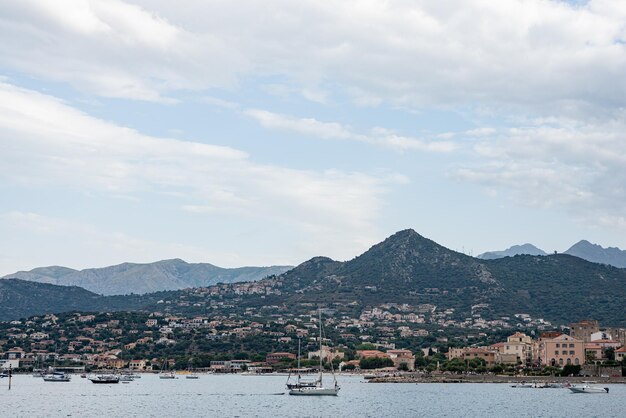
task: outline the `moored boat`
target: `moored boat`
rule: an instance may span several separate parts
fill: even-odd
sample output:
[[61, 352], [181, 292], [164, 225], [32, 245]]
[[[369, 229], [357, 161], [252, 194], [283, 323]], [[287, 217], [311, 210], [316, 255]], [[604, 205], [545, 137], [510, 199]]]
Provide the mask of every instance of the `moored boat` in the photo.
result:
[[62, 372], [54, 372], [43, 375], [43, 380], [47, 382], [68, 382], [71, 380], [71, 376]]
[[120, 377], [116, 375], [95, 375], [97, 376], [93, 376], [89, 377], [89, 380], [96, 384], [115, 384], [119, 383], [120, 379]]
[[569, 390], [573, 392], [574, 393], [609, 393], [609, 388], [605, 387], [592, 386], [586, 385], [582, 385], [580, 386], [575, 386], [569, 387]]
[[331, 387], [324, 387], [323, 382], [323, 369], [322, 342], [323, 338], [322, 331], [322, 326], [321, 309], [319, 312], [319, 328], [320, 358], [319, 369], [320, 367], [319, 375], [313, 386], [302, 386], [298, 378], [299, 387], [290, 388], [289, 393], [290, 395], [301, 396], [337, 396], [340, 389], [336, 380], [332, 366], [332, 361], [331, 364], [331, 368], [334, 385]]
[[297, 368], [295, 371], [297, 372], [297, 377], [295, 382], [290, 382], [292, 371], [290, 370], [287, 381], [286, 385], [288, 390], [295, 389], [306, 387], [313, 387], [317, 386], [318, 380], [303, 380], [301, 377], [302, 368], [301, 370], [301, 340], [302, 339], [298, 338], [298, 345]]

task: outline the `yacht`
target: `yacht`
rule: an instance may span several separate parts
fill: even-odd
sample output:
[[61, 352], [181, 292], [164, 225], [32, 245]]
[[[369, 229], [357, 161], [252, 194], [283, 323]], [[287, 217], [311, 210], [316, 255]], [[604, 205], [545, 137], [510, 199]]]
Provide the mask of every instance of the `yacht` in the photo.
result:
[[286, 385], [288, 390], [295, 389], [303, 387], [315, 387], [317, 384], [317, 380], [303, 380], [301, 377], [301, 370], [302, 372], [301, 365], [301, 338], [298, 338], [298, 346], [297, 369], [297, 377], [295, 382], [290, 382], [292, 370], [290, 370], [287, 381]]
[[323, 382], [323, 378], [322, 333], [322, 325], [321, 310], [319, 310], [319, 331], [320, 353], [320, 362], [319, 366], [320, 370], [319, 375], [313, 386], [303, 386], [291, 388], [289, 392], [290, 395], [301, 396], [337, 396], [340, 389], [336, 380], [332, 366], [332, 361], [331, 364], [331, 368], [333, 379], [333, 386], [329, 387], [324, 387]]
[[164, 371], [159, 373], [159, 378], [162, 379], [177, 379], [175, 372], [171, 371], [171, 372]]

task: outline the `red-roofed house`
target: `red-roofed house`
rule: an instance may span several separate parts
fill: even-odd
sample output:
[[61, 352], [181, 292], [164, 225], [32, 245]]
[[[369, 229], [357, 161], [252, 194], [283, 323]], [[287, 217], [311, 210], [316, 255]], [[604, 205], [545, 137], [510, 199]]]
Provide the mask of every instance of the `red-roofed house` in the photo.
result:
[[386, 358], [390, 357], [389, 355], [381, 351], [377, 350], [357, 350], [357, 355], [359, 359], [368, 358], [378, 357], [382, 358]]

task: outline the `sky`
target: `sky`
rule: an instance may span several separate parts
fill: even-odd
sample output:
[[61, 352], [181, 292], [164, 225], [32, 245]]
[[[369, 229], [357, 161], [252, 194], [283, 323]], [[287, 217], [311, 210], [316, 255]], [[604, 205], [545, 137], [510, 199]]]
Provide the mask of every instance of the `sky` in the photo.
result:
[[626, 247], [626, 2], [619, 0], [562, 1], [552, 0], [313, 1], [139, 0], [0, 0], [0, 275], [50, 265], [84, 268], [175, 258], [223, 266], [298, 264], [319, 254], [338, 260], [349, 260], [395, 232], [409, 228], [449, 248], [472, 255], [529, 242], [549, 252], [564, 251], [582, 238], [604, 246]]

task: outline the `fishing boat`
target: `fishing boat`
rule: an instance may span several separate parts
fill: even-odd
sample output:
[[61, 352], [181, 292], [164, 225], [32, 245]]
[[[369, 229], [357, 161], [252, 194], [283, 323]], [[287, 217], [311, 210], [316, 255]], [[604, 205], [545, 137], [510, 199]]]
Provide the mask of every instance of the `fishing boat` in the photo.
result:
[[590, 394], [595, 393], [609, 393], [609, 388], [605, 387], [592, 386], [588, 385], [584, 385], [568, 387], [570, 388], [568, 389], [574, 393], [588, 393]]
[[319, 314], [319, 327], [320, 359], [319, 368], [320, 368], [318, 377], [313, 386], [303, 386], [291, 388], [289, 391], [289, 395], [302, 396], [337, 396], [340, 389], [336, 380], [331, 360], [331, 370], [333, 378], [333, 386], [327, 387], [323, 386], [323, 373], [322, 328], [321, 310], [318, 310]]

